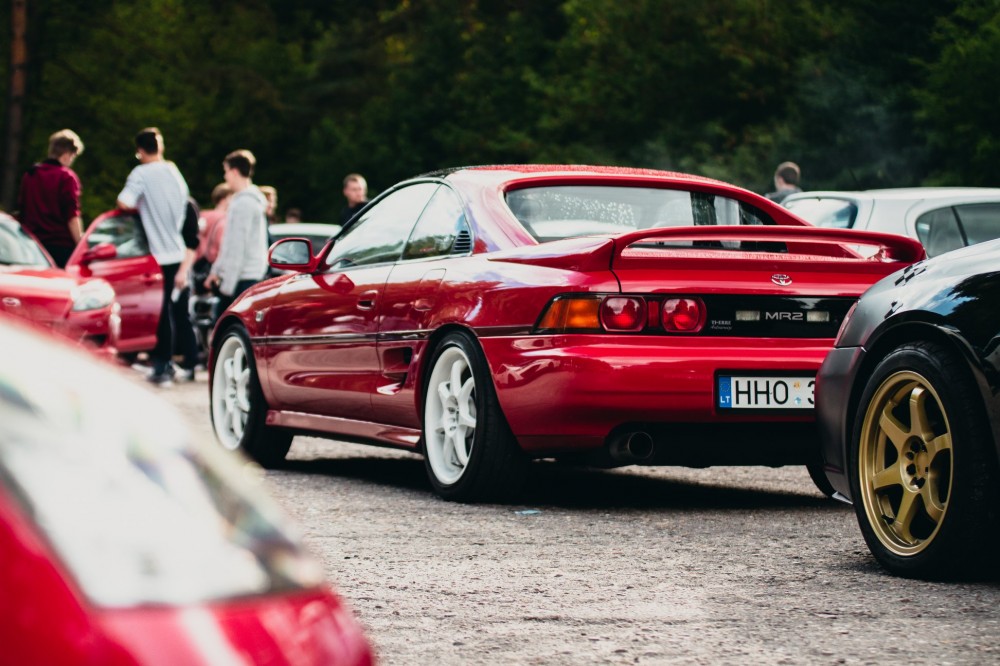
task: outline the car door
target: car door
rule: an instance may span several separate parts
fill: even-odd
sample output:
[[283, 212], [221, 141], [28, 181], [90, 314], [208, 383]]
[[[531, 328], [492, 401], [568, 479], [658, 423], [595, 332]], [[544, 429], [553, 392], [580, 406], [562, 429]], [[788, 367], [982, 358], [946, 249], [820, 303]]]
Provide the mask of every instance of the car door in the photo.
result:
[[417, 183], [391, 192], [375, 203], [337, 241], [325, 258], [320, 271], [291, 277], [279, 292], [267, 314], [267, 360], [272, 393], [278, 408], [362, 421], [378, 420], [372, 409], [371, 393], [375, 389], [379, 366], [376, 350], [376, 336], [385, 283], [417, 219], [436, 187], [435, 183]]
[[[138, 215], [135, 211], [114, 210], [100, 215], [90, 225], [67, 263], [66, 270], [84, 277], [101, 277], [112, 285], [121, 308], [121, 333], [118, 350], [127, 353], [153, 349], [156, 341], [156, 333], [163, 296], [162, 275], [158, 264], [149, 251]], [[116, 250], [115, 258], [83, 262], [84, 252], [104, 243], [112, 244]]]
[[439, 298], [440, 286], [448, 272], [452, 257], [465, 256], [471, 253], [473, 242], [462, 201], [458, 194], [445, 184], [436, 191], [417, 222], [403, 251], [402, 260], [394, 266], [385, 287], [377, 345], [381, 369], [372, 401], [380, 422], [419, 429], [421, 421], [415, 401], [421, 378], [409, 375], [414, 360], [425, 350], [430, 333], [429, 319], [440, 306]]

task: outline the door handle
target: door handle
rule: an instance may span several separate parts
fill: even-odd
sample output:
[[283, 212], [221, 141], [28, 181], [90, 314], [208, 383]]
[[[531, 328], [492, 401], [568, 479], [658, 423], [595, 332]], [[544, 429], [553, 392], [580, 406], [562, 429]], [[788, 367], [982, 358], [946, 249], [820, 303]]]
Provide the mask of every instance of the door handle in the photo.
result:
[[363, 310], [372, 310], [375, 306], [378, 293], [377, 290], [365, 291], [359, 296], [358, 305], [358, 309]]

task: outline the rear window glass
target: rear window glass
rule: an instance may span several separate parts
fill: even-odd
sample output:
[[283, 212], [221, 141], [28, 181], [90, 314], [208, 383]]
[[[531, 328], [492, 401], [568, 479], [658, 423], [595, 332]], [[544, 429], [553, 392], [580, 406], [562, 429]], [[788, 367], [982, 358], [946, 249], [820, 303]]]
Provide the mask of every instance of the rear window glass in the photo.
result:
[[817, 226], [832, 228], [852, 228], [856, 221], [858, 210], [857, 206], [851, 202], [842, 199], [824, 198], [804, 198], [784, 202], [785, 207], [800, 217]]
[[536, 239], [542, 242], [577, 236], [619, 234], [640, 229], [706, 225], [775, 224], [768, 215], [748, 204], [726, 197], [691, 191], [635, 187], [595, 186], [550, 186], [514, 190], [507, 193], [505, 201], [514, 215]]
[[970, 204], [955, 206], [955, 212], [965, 233], [968, 244], [974, 244], [1000, 238], [1000, 203], [984, 203], [982, 204]]

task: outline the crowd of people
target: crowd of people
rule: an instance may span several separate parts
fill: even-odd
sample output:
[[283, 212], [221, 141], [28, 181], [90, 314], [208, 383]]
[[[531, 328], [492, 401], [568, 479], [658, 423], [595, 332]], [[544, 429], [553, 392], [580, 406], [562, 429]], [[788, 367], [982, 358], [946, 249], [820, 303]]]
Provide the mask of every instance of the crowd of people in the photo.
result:
[[[193, 380], [201, 355], [188, 308], [190, 294], [216, 294], [220, 313], [242, 293], [267, 275], [268, 226], [278, 222], [277, 189], [252, 182], [257, 161], [251, 150], [235, 150], [223, 158], [223, 181], [211, 192], [212, 209], [201, 213], [178, 166], [164, 157], [164, 137], [158, 128], [150, 127], [140, 130], [134, 138], [136, 165], [130, 172], [116, 201], [119, 209], [137, 209], [150, 253], [159, 265], [163, 280], [163, 298], [154, 349], [149, 353], [148, 382], [167, 387], [176, 379]], [[29, 168], [22, 178], [17, 207], [20, 225], [36, 237], [59, 267], [65, 266], [84, 233], [80, 205], [81, 181], [71, 167], [85, 146], [75, 131], [65, 129], [50, 135], [48, 157]], [[342, 224], [367, 203], [367, 184], [360, 174], [349, 174], [343, 182], [347, 204], [341, 214]], [[292, 207], [286, 213], [285, 222], [301, 221], [301, 211]], [[181, 358], [179, 366], [174, 363], [175, 356]]]
[[[277, 222], [278, 196], [276, 188], [253, 183], [256, 159], [252, 152], [243, 148], [227, 154], [223, 161], [223, 181], [211, 192], [212, 209], [201, 214], [177, 165], [164, 158], [164, 138], [159, 129], [148, 126], [134, 136], [137, 164], [128, 176], [117, 198], [117, 208], [138, 210], [150, 252], [159, 265], [163, 280], [163, 300], [154, 348], [149, 355], [151, 365], [146, 379], [164, 387], [177, 378], [193, 380], [201, 357], [188, 306], [190, 294], [215, 293], [220, 313], [247, 289], [267, 276], [268, 226]], [[71, 166], [85, 148], [78, 134], [65, 128], [51, 135], [47, 158], [31, 166], [23, 176], [17, 204], [21, 225], [36, 236], [58, 266], [64, 267], [84, 233], [80, 205], [81, 182]], [[343, 226], [368, 203], [366, 179], [353, 172], [343, 179], [343, 192], [346, 202], [339, 218]], [[775, 190], [764, 196], [778, 203], [790, 194], [800, 191], [801, 168], [793, 162], [782, 162], [774, 172]], [[285, 222], [301, 221], [301, 211], [293, 207], [286, 212]], [[178, 368], [173, 361], [175, 355], [182, 357]]]

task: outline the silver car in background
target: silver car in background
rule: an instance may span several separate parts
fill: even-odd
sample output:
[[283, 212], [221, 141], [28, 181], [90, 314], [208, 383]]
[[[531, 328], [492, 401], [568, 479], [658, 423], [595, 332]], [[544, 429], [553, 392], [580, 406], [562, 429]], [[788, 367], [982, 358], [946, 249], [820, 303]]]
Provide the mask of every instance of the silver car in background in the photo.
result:
[[812, 191], [790, 195], [783, 202], [783, 206], [816, 226], [860, 229], [900, 234], [919, 239], [930, 258], [948, 251], [1000, 237], [1000, 188], [972, 188], [924, 187], [854, 191]]

